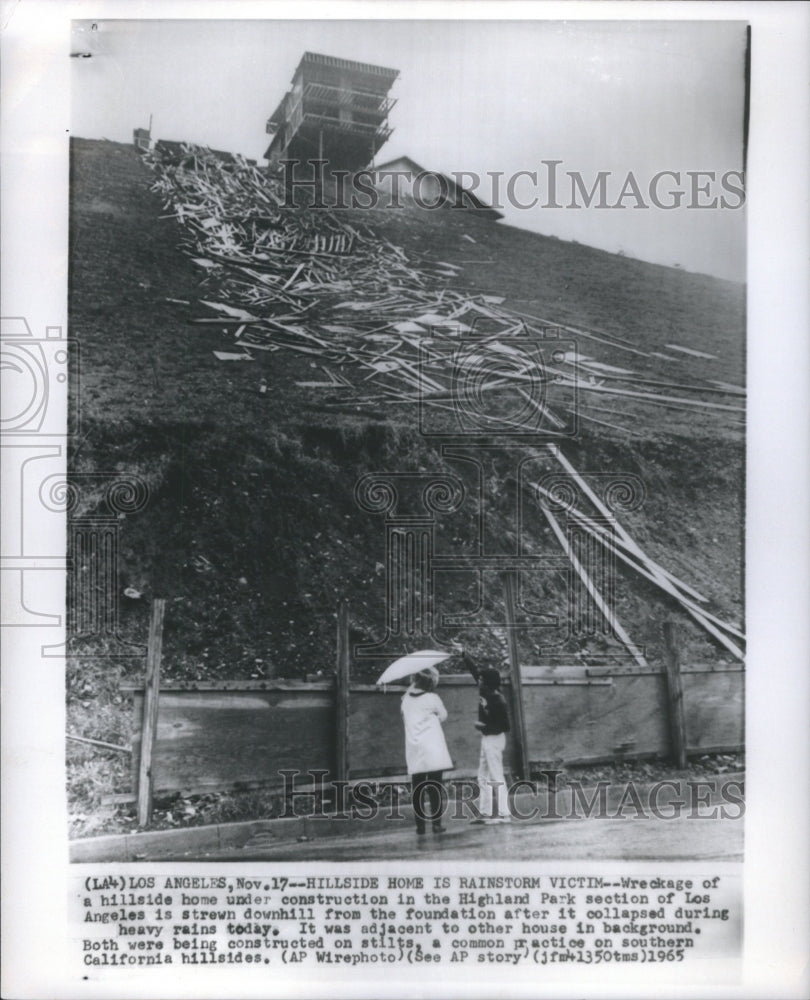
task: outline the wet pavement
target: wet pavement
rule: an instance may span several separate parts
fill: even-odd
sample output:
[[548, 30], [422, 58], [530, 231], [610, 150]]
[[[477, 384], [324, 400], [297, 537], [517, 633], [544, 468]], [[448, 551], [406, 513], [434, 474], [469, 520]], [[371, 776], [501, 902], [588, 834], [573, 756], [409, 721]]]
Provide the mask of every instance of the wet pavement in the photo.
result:
[[361, 821], [348, 822], [346, 835], [279, 841], [269, 835], [259, 834], [241, 847], [202, 854], [204, 860], [323, 860], [348, 861], [431, 859], [518, 860], [568, 859], [595, 860], [696, 860], [741, 861], [743, 857], [743, 820], [681, 816], [674, 819], [602, 818], [548, 820], [487, 826], [471, 825], [466, 821], [449, 821], [445, 834], [417, 836], [414, 829], [404, 821], [391, 821], [391, 829], [364, 829]]

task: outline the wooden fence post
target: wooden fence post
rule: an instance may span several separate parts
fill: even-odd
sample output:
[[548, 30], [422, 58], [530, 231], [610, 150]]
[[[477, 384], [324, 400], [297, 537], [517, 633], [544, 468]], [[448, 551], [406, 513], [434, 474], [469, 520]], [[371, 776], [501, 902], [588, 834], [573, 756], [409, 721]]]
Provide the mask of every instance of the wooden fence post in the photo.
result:
[[687, 764], [686, 750], [687, 746], [682, 683], [678, 642], [678, 632], [676, 623], [671, 619], [667, 619], [663, 626], [669, 724], [673, 761], [679, 769], [684, 769]]
[[160, 687], [160, 675], [165, 598], [156, 598], [152, 605], [148, 642], [141, 739], [138, 787], [137, 792], [138, 824], [142, 829], [150, 823], [152, 811], [152, 757], [157, 723]]
[[349, 702], [350, 658], [349, 614], [348, 601], [344, 598], [340, 603], [338, 611], [337, 636], [336, 689], [336, 757], [335, 776], [338, 781], [347, 781], [349, 777]]
[[516, 744], [519, 778], [530, 779], [528, 755], [521, 672], [518, 652], [517, 635], [514, 626], [516, 619], [515, 582], [516, 575], [513, 570], [503, 574], [504, 591], [507, 623], [507, 629], [512, 695], [513, 724], [514, 737]]

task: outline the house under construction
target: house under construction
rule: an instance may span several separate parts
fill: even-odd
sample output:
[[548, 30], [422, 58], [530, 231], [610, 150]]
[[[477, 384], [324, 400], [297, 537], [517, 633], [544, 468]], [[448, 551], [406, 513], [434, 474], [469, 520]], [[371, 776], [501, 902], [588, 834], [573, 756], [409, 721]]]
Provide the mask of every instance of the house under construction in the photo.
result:
[[304, 161], [316, 158], [329, 161], [330, 169], [354, 171], [367, 166], [393, 131], [387, 124], [388, 115], [395, 102], [387, 94], [400, 71], [392, 69], [314, 53], [305, 52], [295, 72], [290, 88], [268, 120], [266, 130], [273, 137], [264, 155], [272, 162], [287, 159]]

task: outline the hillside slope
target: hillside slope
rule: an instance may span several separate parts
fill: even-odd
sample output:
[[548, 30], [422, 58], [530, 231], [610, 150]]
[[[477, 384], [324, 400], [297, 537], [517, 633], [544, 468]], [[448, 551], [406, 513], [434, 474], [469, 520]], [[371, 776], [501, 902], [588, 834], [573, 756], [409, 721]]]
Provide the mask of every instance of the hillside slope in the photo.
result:
[[[318, 359], [293, 351], [255, 352], [253, 363], [221, 362], [211, 352], [233, 350], [233, 327], [189, 321], [209, 313], [198, 303], [211, 295], [211, 277], [180, 250], [189, 234], [150, 188], [156, 178], [131, 147], [102, 141], [72, 140], [69, 331], [81, 344], [82, 435], [71, 443], [70, 466], [74, 472], [114, 471], [141, 476], [151, 491], [147, 507], [122, 521], [119, 588], [135, 588], [144, 598], [121, 601], [121, 635], [144, 642], [150, 597], [167, 597], [163, 677], [178, 680], [297, 676], [333, 670], [335, 613], [340, 597], [348, 598], [355, 641], [379, 640], [385, 618], [383, 519], [359, 510], [353, 494], [357, 479], [371, 471], [447, 472], [462, 477], [471, 491], [470, 465], [454, 461], [419, 433], [413, 406], [388, 402], [354, 405], [352, 396], [294, 384], [324, 379]], [[356, 222], [403, 249], [409, 261], [455, 264], [456, 276], [435, 279], [437, 288], [506, 297], [502, 308], [583, 329], [575, 350], [655, 384], [744, 383], [744, 287], [499, 225], [465, 212], [357, 212]], [[662, 405], [583, 392], [583, 419], [577, 437], [562, 444], [566, 456], [583, 474], [630, 473], [646, 485], [646, 502], [622, 517], [622, 523], [654, 559], [709, 598], [708, 609], [741, 627], [744, 427], [739, 412]], [[728, 653], [653, 585], [619, 566], [614, 602], [620, 622], [654, 662], [661, 659], [661, 621], [671, 613], [683, 622], [684, 657], [697, 663], [729, 658]], [[139, 660], [96, 661], [86, 656], [71, 663], [68, 680], [73, 725], [102, 739], [126, 740], [129, 722], [116, 685], [142, 670]], [[537, 506], [521, 500], [505, 471], [509, 461], [488, 465], [484, 494], [491, 517], [492, 545], [558, 555], [559, 547]], [[525, 606], [566, 617], [566, 574], [551, 572], [526, 581]], [[478, 511], [464, 511], [437, 526], [438, 550], [473, 551]], [[613, 662], [622, 645], [598, 636], [562, 643], [555, 656], [593, 664]], [[499, 628], [439, 631], [500, 662], [505, 644]], [[474, 581], [461, 575], [443, 582], [438, 597], [456, 610], [475, 607]], [[530, 629], [519, 633], [524, 662], [540, 662], [544, 636]], [[538, 478], [556, 468], [541, 448], [532, 459]], [[513, 512], [520, 501], [526, 516], [516, 544]], [[639, 389], [679, 396], [678, 390], [639, 384]], [[704, 397], [741, 406], [740, 395]], [[714, 358], [672, 350], [672, 343]], [[100, 651], [88, 640], [82, 652]]]

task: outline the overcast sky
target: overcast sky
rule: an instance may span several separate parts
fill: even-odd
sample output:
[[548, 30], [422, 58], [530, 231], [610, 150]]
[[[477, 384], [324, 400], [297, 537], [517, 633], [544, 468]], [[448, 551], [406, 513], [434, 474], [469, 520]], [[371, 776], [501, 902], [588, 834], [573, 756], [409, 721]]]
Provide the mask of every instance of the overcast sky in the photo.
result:
[[[262, 159], [268, 140], [264, 128], [305, 50], [394, 67], [401, 72], [391, 94], [398, 99], [389, 119], [395, 133], [376, 158], [379, 163], [404, 153], [428, 169], [446, 172], [539, 171], [539, 192], [524, 177], [516, 191], [523, 201], [538, 193], [545, 200], [545, 160], [560, 160], [564, 184], [560, 202], [571, 201], [564, 171], [578, 171], [590, 189], [600, 171], [609, 171], [608, 200], [615, 203], [628, 172], [632, 172], [647, 204], [650, 179], [660, 171], [708, 170], [720, 175], [742, 169], [745, 28], [743, 22], [595, 21], [115, 21], [75, 22], [71, 50], [92, 53], [93, 58], [72, 60], [72, 135], [129, 142], [135, 126], [145, 126], [153, 114], [153, 137], [192, 141]], [[741, 281], [745, 276], [745, 213], [743, 209], [634, 209], [634, 197], [626, 197], [623, 209], [504, 209], [511, 224], [646, 259]], [[701, 200], [724, 194], [718, 181]], [[490, 180], [478, 193], [490, 201]], [[661, 187], [662, 195], [677, 185], [669, 179]]]

